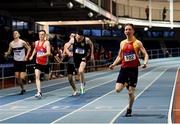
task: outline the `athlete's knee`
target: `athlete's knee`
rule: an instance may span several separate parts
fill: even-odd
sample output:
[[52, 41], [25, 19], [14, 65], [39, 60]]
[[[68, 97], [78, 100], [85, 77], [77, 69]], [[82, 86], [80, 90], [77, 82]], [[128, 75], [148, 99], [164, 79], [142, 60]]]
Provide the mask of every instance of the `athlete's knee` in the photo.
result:
[[119, 89], [115, 89], [115, 90], [118, 94], [121, 90]]
[[121, 91], [123, 88], [123, 84], [119, 83], [116, 83], [115, 90], [117, 93], [121, 92]]
[[122, 88], [116, 87], [115, 90], [117, 93], [121, 92]]
[[73, 75], [72, 74], [68, 74], [68, 79], [71, 83], [73, 80]]
[[35, 75], [36, 80], [40, 80], [40, 76], [39, 75]]
[[83, 70], [79, 70], [79, 74], [81, 75], [85, 72]]
[[129, 96], [134, 96], [134, 90], [135, 89], [129, 88], [128, 92]]
[[135, 94], [131, 91], [128, 92], [129, 96], [133, 96]]

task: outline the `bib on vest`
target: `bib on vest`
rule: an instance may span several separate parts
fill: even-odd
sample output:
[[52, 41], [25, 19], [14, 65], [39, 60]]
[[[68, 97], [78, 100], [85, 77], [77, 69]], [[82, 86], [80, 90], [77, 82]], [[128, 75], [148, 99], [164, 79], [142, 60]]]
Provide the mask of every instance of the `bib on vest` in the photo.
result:
[[[131, 42], [133, 42], [133, 46], [136, 56], [135, 55], [134, 54], [130, 55], [132, 54], [126, 56], [125, 58], [125, 62], [126, 60], [129, 61], [135, 59], [135, 57], [138, 57], [137, 58], [139, 62], [139, 67], [141, 65], [139, 59], [139, 46], [137, 42], [137, 40], [135, 37], [134, 40]], [[123, 48], [125, 44], [127, 41], [128, 40], [123, 40], [121, 44], [122, 45], [121, 48]]]

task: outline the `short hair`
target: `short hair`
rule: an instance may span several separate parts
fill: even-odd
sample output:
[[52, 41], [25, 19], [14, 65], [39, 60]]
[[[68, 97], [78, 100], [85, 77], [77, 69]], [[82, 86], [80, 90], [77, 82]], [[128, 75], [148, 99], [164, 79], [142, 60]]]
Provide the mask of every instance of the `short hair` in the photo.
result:
[[21, 32], [17, 29], [15, 29], [11, 32], [15, 32], [15, 31], [19, 33]]
[[13, 32], [14, 34], [14, 32], [18, 32], [20, 38], [21, 34], [20, 36], [20, 31], [18, 29], [14, 29]]
[[128, 23], [124, 25], [124, 29], [126, 26], [131, 26], [135, 31], [135, 27], [132, 23]]
[[46, 31], [44, 30], [39, 30], [39, 32], [44, 32], [46, 35]]
[[76, 34], [81, 35], [83, 35], [83, 30], [78, 30], [77, 29]]

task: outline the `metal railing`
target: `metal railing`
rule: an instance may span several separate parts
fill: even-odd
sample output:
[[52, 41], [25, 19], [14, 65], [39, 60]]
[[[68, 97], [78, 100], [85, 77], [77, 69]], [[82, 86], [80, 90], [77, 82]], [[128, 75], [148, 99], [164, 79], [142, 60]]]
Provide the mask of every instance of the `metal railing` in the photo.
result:
[[[6, 88], [7, 84], [11, 84], [11, 87], [17, 85], [16, 80], [14, 74], [13, 68], [13, 64], [1, 64], [0, 67], [0, 76], [1, 74], [0, 81], [0, 89]], [[159, 49], [147, 50], [149, 57], [149, 59], [153, 59], [169, 57], [176, 57], [180, 56], [180, 48], [168, 48], [164, 50], [163, 49]], [[67, 63], [51, 63], [50, 66], [50, 74], [51, 78], [49, 79], [64, 77], [68, 76], [67, 75]], [[99, 60], [94, 62], [90, 61], [87, 63], [86, 70], [84, 71], [88, 72], [92, 71], [96, 71], [105, 67], [107, 67], [111, 64], [114, 59], [112, 61], [104, 60]], [[28, 64], [27, 67], [27, 79], [26, 83], [31, 83], [28, 81], [32, 80], [33, 81], [35, 77], [34, 74], [34, 64]], [[142, 58], [142, 56], [139, 57]], [[168, 50], [168, 54], [167, 52]]]
[[163, 58], [168, 57], [176, 57], [180, 56], [180, 48], [166, 48], [165, 50], [161, 49], [147, 50], [149, 57], [149, 59]]
[[[15, 79], [13, 68], [13, 64], [1, 64], [0, 67], [0, 76], [1, 74], [0, 81], [0, 89], [6, 88], [9, 87], [13, 87], [17, 86], [16, 77]], [[50, 69], [49, 78], [50, 80], [56, 78], [66, 77], [67, 75], [67, 63], [65, 62], [61, 63], [50, 63], [49, 65]], [[90, 61], [88, 62], [86, 67], [85, 72], [96, 71], [101, 68], [106, 67], [108, 67], [110, 63], [106, 60], [99, 60], [97, 61], [93, 61], [95, 62]], [[34, 82], [35, 78], [34, 69], [35, 64], [29, 64], [25, 66], [27, 66], [26, 73], [27, 73], [26, 80], [26, 84]], [[41, 80], [45, 80], [43, 75], [42, 73]]]

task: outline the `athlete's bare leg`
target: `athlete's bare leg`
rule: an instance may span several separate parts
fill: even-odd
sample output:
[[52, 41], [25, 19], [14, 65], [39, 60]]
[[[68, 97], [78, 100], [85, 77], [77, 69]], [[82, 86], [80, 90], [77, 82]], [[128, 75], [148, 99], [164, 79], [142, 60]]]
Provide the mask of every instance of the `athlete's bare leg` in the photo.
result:
[[35, 69], [35, 78], [36, 82], [37, 92], [41, 92], [41, 86], [40, 77], [41, 71], [37, 69]]
[[84, 74], [84, 70], [86, 66], [86, 62], [81, 61], [83, 62], [80, 63], [79, 72], [80, 77], [80, 81], [84, 86], [85, 81]]

